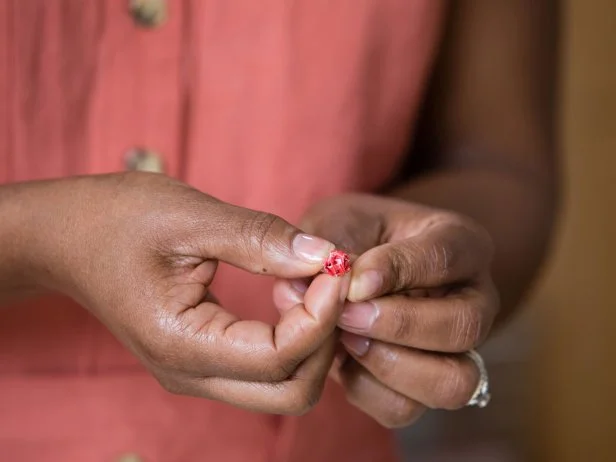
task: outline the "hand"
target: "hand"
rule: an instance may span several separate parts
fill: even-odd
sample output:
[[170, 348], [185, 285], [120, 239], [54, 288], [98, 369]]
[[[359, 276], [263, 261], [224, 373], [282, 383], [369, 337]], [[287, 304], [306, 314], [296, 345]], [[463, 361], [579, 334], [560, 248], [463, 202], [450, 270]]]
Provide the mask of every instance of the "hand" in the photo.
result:
[[[456, 409], [466, 405], [478, 384], [479, 374], [474, 364], [462, 354], [484, 342], [498, 309], [498, 297], [490, 275], [492, 244], [486, 232], [470, 220], [451, 212], [429, 208], [399, 200], [363, 195], [347, 195], [324, 201], [307, 212], [301, 228], [336, 243], [338, 247], [358, 256], [352, 267], [352, 279], [346, 306], [338, 325], [344, 331], [340, 339], [351, 357], [332, 370], [332, 376], [344, 386], [349, 401], [387, 427], [400, 427], [412, 423], [428, 408]], [[274, 298], [278, 308], [283, 312], [301, 301], [307, 284], [305, 280], [278, 280], [274, 290]]]
[[128, 173], [21, 185], [23, 204], [30, 204], [32, 212], [22, 228], [33, 230], [25, 241], [30, 249], [30, 275], [43, 286], [68, 294], [90, 310], [137, 356], [166, 389], [175, 393], [219, 400], [256, 411], [286, 414], [303, 414], [318, 400], [335, 352], [332, 336], [348, 291], [349, 278], [337, 279], [322, 275], [315, 278], [300, 304], [287, 311], [275, 327], [254, 321], [241, 320], [221, 307], [208, 289], [215, 275], [218, 261], [224, 261], [251, 272], [289, 278], [311, 276], [317, 273], [333, 246], [327, 241], [309, 236], [277, 217], [227, 204], [162, 175]]

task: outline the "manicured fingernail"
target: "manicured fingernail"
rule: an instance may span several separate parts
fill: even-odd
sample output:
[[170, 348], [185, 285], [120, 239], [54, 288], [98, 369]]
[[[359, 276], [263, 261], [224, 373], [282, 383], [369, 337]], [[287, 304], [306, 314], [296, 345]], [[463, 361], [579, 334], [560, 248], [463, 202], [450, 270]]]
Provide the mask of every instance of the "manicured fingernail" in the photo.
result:
[[368, 332], [376, 320], [377, 314], [377, 309], [374, 304], [367, 302], [361, 303], [348, 303], [345, 307], [343, 312], [339, 320], [339, 326], [349, 328], [355, 330]]
[[298, 234], [294, 239], [292, 244], [294, 253], [301, 259], [309, 263], [320, 263], [324, 262], [334, 248], [334, 245], [328, 241], [317, 237], [306, 234]]
[[368, 299], [376, 295], [382, 286], [383, 282], [382, 277], [379, 272], [373, 270], [369, 270], [362, 273], [357, 277], [352, 280], [349, 292], [349, 298], [352, 300], [363, 300]]
[[308, 287], [308, 283], [305, 280], [301, 279], [295, 279], [291, 281], [291, 284], [292, 288], [301, 294], [303, 294], [307, 291]]
[[364, 356], [368, 351], [370, 347], [370, 339], [368, 338], [344, 332], [341, 337], [341, 341], [350, 352], [357, 356]]

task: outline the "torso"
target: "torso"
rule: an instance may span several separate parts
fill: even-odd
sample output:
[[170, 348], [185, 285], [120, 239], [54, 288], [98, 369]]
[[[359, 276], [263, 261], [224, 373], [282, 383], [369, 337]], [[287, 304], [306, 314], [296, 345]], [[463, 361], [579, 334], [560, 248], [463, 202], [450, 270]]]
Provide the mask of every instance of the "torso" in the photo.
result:
[[[296, 223], [304, 209], [320, 198], [350, 190], [373, 191], [391, 180], [406, 150], [439, 35], [444, 3], [432, 0], [269, 0], [261, 2], [214, 0], [168, 1], [168, 17], [162, 26], [148, 29], [135, 24], [124, 0], [106, 2], [9, 0], [0, 3], [0, 183], [125, 170], [127, 153], [138, 146], [157, 154], [167, 173], [221, 199], [252, 208], [267, 210]], [[305, 418], [283, 418], [250, 414], [219, 403], [167, 395], [98, 322], [69, 300], [52, 298], [1, 309], [0, 317], [0, 454], [9, 460], [71, 460], [108, 461], [125, 452], [139, 452], [147, 461], [222, 460], [227, 461], [394, 460], [390, 434], [347, 404], [341, 391], [329, 383], [321, 403]], [[269, 281], [222, 267], [213, 290], [226, 307], [244, 317], [275, 321]]]

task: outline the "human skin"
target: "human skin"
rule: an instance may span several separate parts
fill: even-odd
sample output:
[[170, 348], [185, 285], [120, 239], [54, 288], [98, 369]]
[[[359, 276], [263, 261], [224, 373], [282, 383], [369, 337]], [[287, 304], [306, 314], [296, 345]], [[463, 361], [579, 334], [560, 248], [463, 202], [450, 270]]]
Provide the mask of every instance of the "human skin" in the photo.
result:
[[349, 277], [336, 278], [325, 275], [316, 278], [304, 299], [281, 318], [276, 327], [250, 320], [241, 320], [221, 307], [208, 289], [220, 260], [251, 272], [281, 277], [300, 277], [317, 274], [334, 245], [306, 234], [278, 217], [224, 203], [164, 175], [143, 173], [122, 173], [0, 186], [0, 300], [6, 301], [48, 291], [69, 295], [101, 320], [120, 341], [133, 352], [166, 389], [174, 393], [218, 400], [255, 411], [282, 414], [303, 414], [318, 401], [335, 349], [333, 333], [348, 291]]
[[[344, 387], [349, 401], [387, 427], [401, 427], [411, 424], [429, 408], [457, 409], [466, 405], [478, 384], [478, 370], [463, 352], [481, 345], [495, 327], [503, 327], [521, 301], [544, 258], [555, 217], [558, 196], [555, 137], [558, 2], [463, 0], [451, 4], [450, 19], [422, 116], [416, 128], [417, 138], [406, 177], [379, 195], [350, 195], [326, 199], [305, 212], [301, 228], [327, 239], [358, 256], [353, 266], [349, 300], [339, 322], [346, 353], [332, 370], [332, 376]], [[302, 301], [305, 284], [280, 280], [275, 286], [274, 297], [281, 312]]]
[[[219, 400], [256, 411], [287, 414], [304, 414], [318, 399], [336, 350], [338, 325], [344, 332], [340, 338], [350, 356], [331, 371], [345, 389], [349, 401], [388, 427], [408, 426], [428, 408], [457, 409], [465, 404], [477, 384], [477, 369], [461, 353], [484, 342], [494, 324], [506, 321], [530, 283], [544, 255], [553, 220], [557, 193], [553, 133], [554, 41], [557, 16], [554, 2], [457, 1], [418, 133], [412, 160], [428, 159], [423, 168], [379, 195], [346, 195], [328, 199], [307, 210], [300, 228], [325, 239], [299, 238], [311, 252], [302, 254], [294, 245], [299, 229], [274, 216], [226, 204], [165, 176], [131, 173], [0, 186], [0, 301], [25, 297], [37, 292], [56, 291], [71, 296], [100, 319], [171, 392]], [[215, 274], [217, 261], [225, 261], [249, 271], [279, 277], [273, 296], [283, 315], [277, 327], [239, 319], [223, 309], [207, 289]], [[351, 275], [339, 279], [317, 274], [332, 246], [331, 241], [356, 255]]]

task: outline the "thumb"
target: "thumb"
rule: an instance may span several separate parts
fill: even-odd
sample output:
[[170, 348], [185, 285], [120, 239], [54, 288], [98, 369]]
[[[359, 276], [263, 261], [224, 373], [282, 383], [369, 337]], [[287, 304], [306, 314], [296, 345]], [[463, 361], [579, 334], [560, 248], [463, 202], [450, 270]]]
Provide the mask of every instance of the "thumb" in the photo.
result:
[[[334, 243], [338, 249], [344, 250], [353, 258], [362, 254], [380, 244], [384, 227], [383, 214], [378, 211], [383, 209], [382, 205], [369, 196], [353, 194], [335, 197], [321, 202], [307, 211], [301, 222], [301, 226], [305, 231]], [[276, 308], [282, 313], [286, 312], [299, 303], [303, 302], [304, 294], [309, 286], [309, 280], [301, 279], [278, 279], [273, 288], [273, 298]]]
[[208, 231], [204, 251], [206, 257], [219, 260], [254, 273], [267, 274], [280, 277], [291, 278], [310, 276], [319, 272], [330, 252], [335, 248], [328, 240], [305, 233], [276, 215], [235, 206], [228, 204], [220, 203], [217, 211], [207, 225]]

